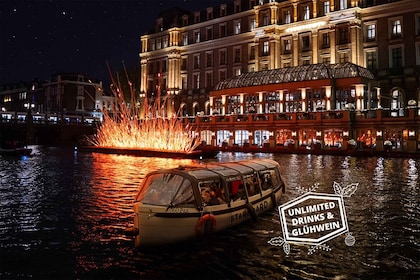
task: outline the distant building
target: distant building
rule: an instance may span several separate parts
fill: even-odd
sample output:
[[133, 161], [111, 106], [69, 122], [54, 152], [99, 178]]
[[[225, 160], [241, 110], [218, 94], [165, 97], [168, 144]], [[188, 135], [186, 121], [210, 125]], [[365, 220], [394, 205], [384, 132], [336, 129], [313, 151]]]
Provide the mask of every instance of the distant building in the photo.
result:
[[1, 116], [3, 121], [14, 122], [24, 122], [28, 113], [32, 115], [33, 121], [38, 122], [55, 122], [59, 121], [74, 122], [79, 122], [84, 121], [85, 117], [91, 119], [98, 120], [102, 118], [101, 112], [104, 107], [109, 108], [112, 103], [113, 98], [104, 94], [102, 87], [102, 82], [88, 78], [81, 74], [62, 73], [51, 76], [47, 82], [18, 83], [11, 85], [4, 85], [0, 86], [0, 96]]

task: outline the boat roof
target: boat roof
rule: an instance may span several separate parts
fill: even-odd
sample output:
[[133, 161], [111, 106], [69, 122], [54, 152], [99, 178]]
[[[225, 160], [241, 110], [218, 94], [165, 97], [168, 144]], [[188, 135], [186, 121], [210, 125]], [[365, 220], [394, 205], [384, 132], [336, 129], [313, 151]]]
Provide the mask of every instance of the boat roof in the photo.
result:
[[279, 164], [273, 160], [265, 159], [256, 159], [254, 160], [248, 160], [246, 161], [232, 162], [214, 163], [206, 165], [200, 166], [190, 166], [184, 167], [177, 169], [188, 174], [198, 180], [213, 179], [217, 179], [220, 175], [224, 177], [230, 177], [248, 174], [250, 174], [256, 171], [260, 171], [264, 170], [268, 168], [275, 168]]

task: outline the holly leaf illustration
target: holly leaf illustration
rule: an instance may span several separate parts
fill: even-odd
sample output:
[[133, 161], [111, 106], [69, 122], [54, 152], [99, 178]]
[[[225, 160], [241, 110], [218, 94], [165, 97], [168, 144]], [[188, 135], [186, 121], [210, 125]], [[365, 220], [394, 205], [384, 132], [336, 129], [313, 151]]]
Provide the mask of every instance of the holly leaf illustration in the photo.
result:
[[359, 184], [360, 183], [355, 183], [348, 185], [344, 188], [343, 188], [342, 192], [342, 196], [345, 197], [351, 197], [351, 195], [353, 195], [357, 189], [357, 188]]
[[267, 242], [270, 244], [274, 246], [282, 246], [284, 243], [285, 242], [283, 238], [281, 237], [275, 237], [271, 239]]
[[335, 194], [342, 196], [342, 191], [343, 191], [340, 185], [338, 185], [340, 184], [334, 181], [333, 186], [333, 188], [335, 192]]
[[286, 242], [283, 244], [283, 249], [287, 256], [290, 252], [290, 244]]

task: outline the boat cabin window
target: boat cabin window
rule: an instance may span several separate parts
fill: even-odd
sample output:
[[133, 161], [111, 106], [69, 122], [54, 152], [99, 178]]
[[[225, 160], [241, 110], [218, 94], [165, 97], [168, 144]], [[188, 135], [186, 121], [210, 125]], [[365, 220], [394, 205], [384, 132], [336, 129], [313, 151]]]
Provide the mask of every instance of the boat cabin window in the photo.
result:
[[226, 203], [226, 200], [225, 193], [221, 184], [219, 181], [203, 181], [198, 184], [202, 199], [203, 206], [204, 205], [217, 205]]
[[229, 180], [227, 180], [228, 189], [229, 189], [230, 200], [236, 201], [237, 200], [246, 198], [246, 194], [245, 190], [244, 185], [241, 179], [237, 178], [239, 179]]
[[270, 188], [276, 187], [280, 185], [280, 179], [279, 175], [276, 170], [277, 169], [267, 169], [269, 170], [260, 171], [259, 174], [260, 179], [261, 183], [261, 188], [264, 190], [266, 190]]
[[244, 180], [246, 189], [249, 197], [260, 193], [260, 189], [257, 174], [255, 173], [253, 174], [251, 174], [244, 176]]
[[148, 176], [138, 195], [137, 201], [141, 201], [146, 204], [165, 206], [169, 206], [188, 205], [195, 206], [194, 201], [194, 196], [191, 182], [187, 179], [179, 175], [175, 174], [166, 173], [164, 174], [155, 174]]

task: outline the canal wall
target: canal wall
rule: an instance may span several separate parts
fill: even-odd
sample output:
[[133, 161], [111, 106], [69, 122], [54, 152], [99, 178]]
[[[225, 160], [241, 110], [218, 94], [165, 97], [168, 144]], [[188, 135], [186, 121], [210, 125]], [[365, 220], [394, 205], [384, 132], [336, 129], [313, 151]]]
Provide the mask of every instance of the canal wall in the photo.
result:
[[79, 125], [57, 124], [52, 125], [50, 124], [34, 124], [18, 123], [8, 124], [2, 123], [0, 126], [0, 142], [3, 143], [6, 141], [16, 141], [14, 140], [22, 141], [28, 145], [38, 145], [61, 146], [70, 146], [79, 144], [84, 141], [87, 135], [92, 135], [96, 133], [96, 127], [93, 125]]

